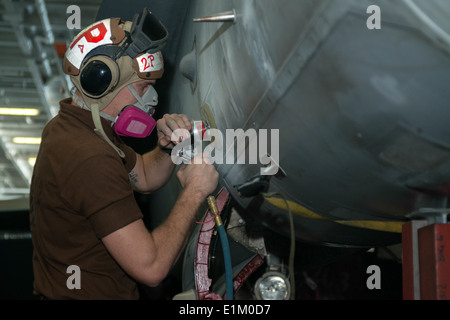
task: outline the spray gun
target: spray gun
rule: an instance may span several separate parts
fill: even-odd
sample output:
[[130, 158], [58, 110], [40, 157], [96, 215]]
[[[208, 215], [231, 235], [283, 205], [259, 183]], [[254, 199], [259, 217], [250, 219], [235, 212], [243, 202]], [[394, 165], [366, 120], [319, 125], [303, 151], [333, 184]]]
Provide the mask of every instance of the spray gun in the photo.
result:
[[173, 155], [173, 151], [177, 157], [181, 158], [184, 162], [189, 161], [193, 158], [200, 153], [199, 147], [201, 147], [201, 143], [204, 139], [208, 137], [208, 131], [211, 127], [207, 121], [191, 121], [191, 130], [189, 131], [190, 135], [190, 144], [184, 141], [180, 143], [180, 148], [176, 147], [173, 149], [162, 149], [170, 155]]
[[210, 128], [208, 123], [205, 121], [191, 121], [191, 130], [189, 131], [191, 138], [190, 145], [185, 146], [178, 150], [177, 151], [177, 156], [182, 158], [183, 160], [188, 161], [193, 158], [200, 153], [201, 143], [207, 136], [207, 130]]

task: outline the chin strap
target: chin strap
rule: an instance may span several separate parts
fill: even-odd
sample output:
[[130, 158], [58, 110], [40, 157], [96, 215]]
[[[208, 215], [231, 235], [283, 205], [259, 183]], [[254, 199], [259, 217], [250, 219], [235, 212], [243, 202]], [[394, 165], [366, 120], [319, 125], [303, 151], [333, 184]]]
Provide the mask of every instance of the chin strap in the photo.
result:
[[124, 152], [117, 147], [107, 136], [102, 126], [100, 117], [100, 113], [98, 104], [92, 104], [91, 107], [92, 118], [95, 126], [94, 132], [101, 138], [105, 140], [108, 144], [114, 148], [121, 158], [125, 158], [125, 156]]
[[[84, 101], [84, 100], [74, 93], [78, 90], [76, 89], [78, 88], [74, 87], [71, 90], [72, 98], [75, 103], [83, 109], [85, 109], [89, 111], [91, 111], [91, 110]], [[101, 117], [109, 121], [111, 121], [111, 125], [112, 127], [115, 122], [117, 117], [114, 117], [101, 111], [99, 113]]]
[[91, 111], [92, 117], [95, 127], [94, 131], [98, 136], [104, 140], [118, 153], [121, 158], [125, 158], [124, 152], [115, 145], [108, 137], [104, 131], [101, 121], [100, 116], [108, 120], [112, 121], [113, 125], [115, 118], [107, 114], [100, 111], [98, 104], [92, 104], [90, 109], [84, 101], [75, 94], [76, 89], [74, 86], [75, 90], [72, 90], [72, 97], [76, 104], [83, 108]]

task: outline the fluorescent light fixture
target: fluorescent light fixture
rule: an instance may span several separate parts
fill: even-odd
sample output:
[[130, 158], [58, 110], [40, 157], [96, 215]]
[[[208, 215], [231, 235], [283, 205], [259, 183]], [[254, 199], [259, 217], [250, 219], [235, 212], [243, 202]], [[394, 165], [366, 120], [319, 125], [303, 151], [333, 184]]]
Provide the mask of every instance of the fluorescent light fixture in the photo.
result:
[[40, 144], [41, 142], [41, 138], [31, 137], [14, 137], [12, 140], [13, 143], [18, 144]]
[[0, 115], [4, 115], [21, 116], [36, 116], [39, 114], [39, 110], [38, 109], [28, 108], [12, 108], [0, 107]]

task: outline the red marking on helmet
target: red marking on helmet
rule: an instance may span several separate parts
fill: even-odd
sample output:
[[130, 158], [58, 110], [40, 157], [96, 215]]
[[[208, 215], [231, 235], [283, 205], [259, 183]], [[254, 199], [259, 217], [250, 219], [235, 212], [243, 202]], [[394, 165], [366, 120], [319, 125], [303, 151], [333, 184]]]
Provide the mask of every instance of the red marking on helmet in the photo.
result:
[[149, 55], [149, 59], [151, 64], [152, 69], [154, 67], [153, 64], [153, 62], [155, 59], [154, 55]]
[[[73, 49], [74, 45], [84, 37], [85, 38], [87, 42], [93, 43], [97, 43], [102, 40], [103, 40], [107, 32], [107, 28], [103, 22], [100, 23], [95, 25], [90, 28], [84, 32], [71, 44], [70, 49]], [[92, 31], [97, 30], [98, 30], [98, 34], [97, 35], [93, 35]]]

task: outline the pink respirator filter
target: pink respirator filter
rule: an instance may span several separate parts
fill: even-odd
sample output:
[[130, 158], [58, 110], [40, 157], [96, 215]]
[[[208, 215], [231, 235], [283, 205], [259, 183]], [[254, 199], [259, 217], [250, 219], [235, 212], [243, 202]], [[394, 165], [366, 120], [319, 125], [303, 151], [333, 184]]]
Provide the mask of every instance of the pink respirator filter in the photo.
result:
[[150, 135], [156, 125], [156, 120], [148, 114], [142, 110], [136, 107], [132, 106], [128, 106], [121, 112], [114, 125], [115, 132], [121, 136], [128, 136], [136, 138], [144, 138]]

